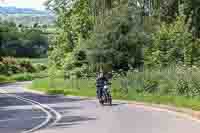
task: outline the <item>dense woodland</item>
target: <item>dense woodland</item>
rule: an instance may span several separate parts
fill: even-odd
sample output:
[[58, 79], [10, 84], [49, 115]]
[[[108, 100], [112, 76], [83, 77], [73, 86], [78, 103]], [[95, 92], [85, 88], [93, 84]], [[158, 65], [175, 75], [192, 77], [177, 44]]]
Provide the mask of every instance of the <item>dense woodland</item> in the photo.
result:
[[113, 70], [116, 71], [122, 70], [127, 71], [131, 69], [138, 69], [140, 70], [152, 68], [165, 68], [172, 64], [192, 66], [199, 66], [200, 48], [199, 50], [200, 44], [199, 40], [200, 34], [200, 24], [198, 23], [200, 19], [200, 2], [197, 0], [118, 0], [64, 0], [50, 0], [47, 4], [49, 8], [55, 12], [58, 16], [57, 23], [57, 27], [60, 32], [61, 33], [52, 40], [50, 56], [49, 58], [56, 67], [69, 71], [74, 70], [78, 71], [84, 69], [89, 69], [93, 72], [98, 71], [99, 66], [107, 66]]

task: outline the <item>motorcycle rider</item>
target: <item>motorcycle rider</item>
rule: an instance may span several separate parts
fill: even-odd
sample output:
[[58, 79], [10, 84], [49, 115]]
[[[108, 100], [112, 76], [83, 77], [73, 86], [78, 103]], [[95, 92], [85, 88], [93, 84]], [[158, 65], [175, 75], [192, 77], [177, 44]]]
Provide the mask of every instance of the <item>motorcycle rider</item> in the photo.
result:
[[104, 86], [108, 83], [108, 80], [105, 73], [101, 72], [102, 73], [98, 74], [96, 81], [97, 94], [98, 98], [98, 100], [99, 98], [101, 102], [102, 99], [101, 98], [103, 91]]

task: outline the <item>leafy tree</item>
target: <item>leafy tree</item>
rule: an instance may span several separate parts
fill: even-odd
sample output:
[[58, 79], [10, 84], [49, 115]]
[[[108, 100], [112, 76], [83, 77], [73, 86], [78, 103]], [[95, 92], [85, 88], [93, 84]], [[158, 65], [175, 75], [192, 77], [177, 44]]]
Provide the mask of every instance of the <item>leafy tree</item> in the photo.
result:
[[200, 55], [199, 48], [199, 40], [198, 40], [200, 28], [198, 23], [200, 15], [199, 4], [198, 0], [133, 0], [55, 0], [49, 0], [47, 3], [49, 9], [53, 10], [57, 15], [57, 30], [59, 33], [51, 42], [49, 56], [51, 63], [56, 64], [57, 68], [62, 69], [64, 68], [67, 71], [82, 71], [82, 68], [94, 66], [104, 66], [108, 65], [112, 67], [112, 69], [118, 71], [122, 69], [126, 71], [132, 68], [136, 69], [146, 67], [146, 68], [158, 66], [160, 68], [166, 67], [173, 63], [177, 64], [178, 63], [185, 64], [189, 66], [198, 65]]
[[38, 23], [34, 23], [33, 26], [33, 28], [38, 28], [39, 26], [39, 24]]
[[128, 3], [125, 4], [117, 8], [113, 8], [112, 10], [112, 14], [106, 17], [105, 20], [104, 24], [97, 24], [93, 35], [91, 39], [86, 43], [88, 51], [88, 57], [91, 64], [111, 64], [112, 68], [117, 71], [121, 69], [126, 71], [130, 69], [131, 68], [138, 68], [143, 66], [143, 54], [142, 50], [144, 45], [148, 42], [147, 36], [145, 34], [143, 30], [143, 26], [141, 23], [141, 13], [134, 12], [133, 10], [137, 8], [138, 9], [139, 8], [134, 6], [136, 5], [133, 5], [132, 10], [128, 10]]
[[75, 48], [80, 46], [81, 44], [81, 38], [86, 39], [90, 37], [90, 34], [93, 27], [92, 18], [89, 14], [90, 14], [89, 9], [89, 5], [88, 1], [83, 0], [75, 1], [71, 2], [74, 4], [70, 4], [70, 8], [66, 2], [68, 1], [63, 1], [51, 0], [53, 1], [49, 1], [48, 6], [50, 8], [56, 13], [58, 17], [57, 22], [57, 27], [60, 32], [60, 34], [53, 39], [50, 48], [50, 54], [49, 58], [51, 59], [52, 63], [56, 63], [58, 67], [59, 67], [63, 66], [61, 65], [64, 59], [67, 58], [67, 53], [72, 52], [73, 52]]

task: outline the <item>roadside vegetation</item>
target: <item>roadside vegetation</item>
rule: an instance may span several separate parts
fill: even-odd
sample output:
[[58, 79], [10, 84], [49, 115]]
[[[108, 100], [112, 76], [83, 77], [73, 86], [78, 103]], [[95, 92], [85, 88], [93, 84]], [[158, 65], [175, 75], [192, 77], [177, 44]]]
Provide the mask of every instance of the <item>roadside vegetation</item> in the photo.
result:
[[[200, 38], [200, 12], [199, 8], [200, 4], [199, 0], [171, 0], [167, 1], [161, 0], [103, 0], [80, 0], [69, 2], [69, 0], [49, 0], [46, 4], [48, 8], [57, 15], [56, 26], [56, 35], [50, 36], [48, 56], [48, 77], [43, 79], [36, 79], [30, 88], [46, 92], [50, 94], [59, 94], [89, 96], [96, 96], [95, 84], [96, 74], [101, 71], [113, 73], [112, 86], [112, 91], [114, 98], [158, 103], [170, 104], [182, 107], [188, 107], [196, 110], [200, 110], [199, 104], [200, 102]], [[24, 45], [34, 51], [32, 45]], [[31, 53], [31, 57], [36, 54]], [[37, 39], [42, 36], [36, 36]]]
[[35, 64], [39, 64], [48, 65], [48, 58], [18, 58], [16, 59], [20, 61], [21, 60], [28, 60], [32, 63]]
[[41, 78], [46, 77], [48, 76], [47, 71], [47, 66], [43, 64], [35, 64], [31, 63], [31, 61], [27, 59], [17, 59], [13, 57], [2, 57], [4, 58], [0, 58], [0, 83], [4, 83], [18, 81], [30, 81], [36, 78]]
[[[174, 66], [170, 67], [161, 71], [153, 70], [151, 71], [147, 70], [143, 72], [133, 71], [129, 71], [126, 76], [117, 75], [113, 78], [111, 87], [112, 89], [112, 94], [114, 99], [129, 100], [152, 103], [161, 104], [165, 104], [180, 107], [185, 107], [190, 108], [194, 110], [200, 110], [199, 102], [200, 102], [200, 71], [196, 68], [188, 69], [185, 67], [181, 67], [177, 68]], [[65, 80], [61, 77], [51, 80], [48, 78], [34, 80], [31, 86], [28, 87], [31, 89], [44, 92], [48, 94], [60, 94], [69, 95], [82, 96], [95, 97], [96, 95], [95, 86], [96, 88], [95, 82], [95, 78], [89, 78], [69, 79]]]
[[7, 56], [18, 57], [22, 58], [25, 57], [34, 58], [45, 57], [47, 56], [48, 44], [48, 39], [46, 35], [44, 35], [42, 31], [38, 29], [37, 30], [33, 28], [26, 28], [20, 25], [15, 24], [14, 22], [0, 21], [0, 56], [4, 57]]
[[38, 29], [36, 31], [35, 28], [26, 28], [21, 25], [18, 25], [13, 22], [5, 21], [0, 21], [0, 76], [1, 78], [0, 83], [19, 81], [27, 81], [32, 80], [36, 78], [40, 78], [48, 76], [47, 73], [48, 61], [47, 56], [48, 44], [48, 40], [47, 36], [43, 34], [43, 32]]

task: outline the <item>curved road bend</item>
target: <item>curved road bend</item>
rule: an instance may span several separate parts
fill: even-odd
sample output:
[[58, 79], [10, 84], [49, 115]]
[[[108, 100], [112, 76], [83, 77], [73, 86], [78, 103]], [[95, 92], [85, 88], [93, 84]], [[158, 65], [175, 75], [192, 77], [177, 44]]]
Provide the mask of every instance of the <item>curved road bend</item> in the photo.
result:
[[[121, 103], [117, 103], [111, 107], [108, 106], [102, 107], [95, 101], [91, 100], [66, 97], [62, 96], [48, 96], [30, 93], [25, 91], [23, 88], [23, 83], [17, 83], [8, 85], [0, 86], [0, 90], [4, 90], [7, 94], [0, 94], [0, 133], [25, 133], [30, 130], [39, 127], [34, 133], [100, 133], [190, 133], [200, 133], [200, 122], [195, 121], [176, 115], [173, 113], [165, 112], [157, 110], [153, 110], [147, 107], [143, 107], [139, 106], [131, 105]], [[24, 101], [11, 96], [22, 97], [26, 99]], [[28, 99], [35, 102], [31, 104], [30, 101], [25, 101]], [[12, 95], [7, 95], [8, 93]]]

